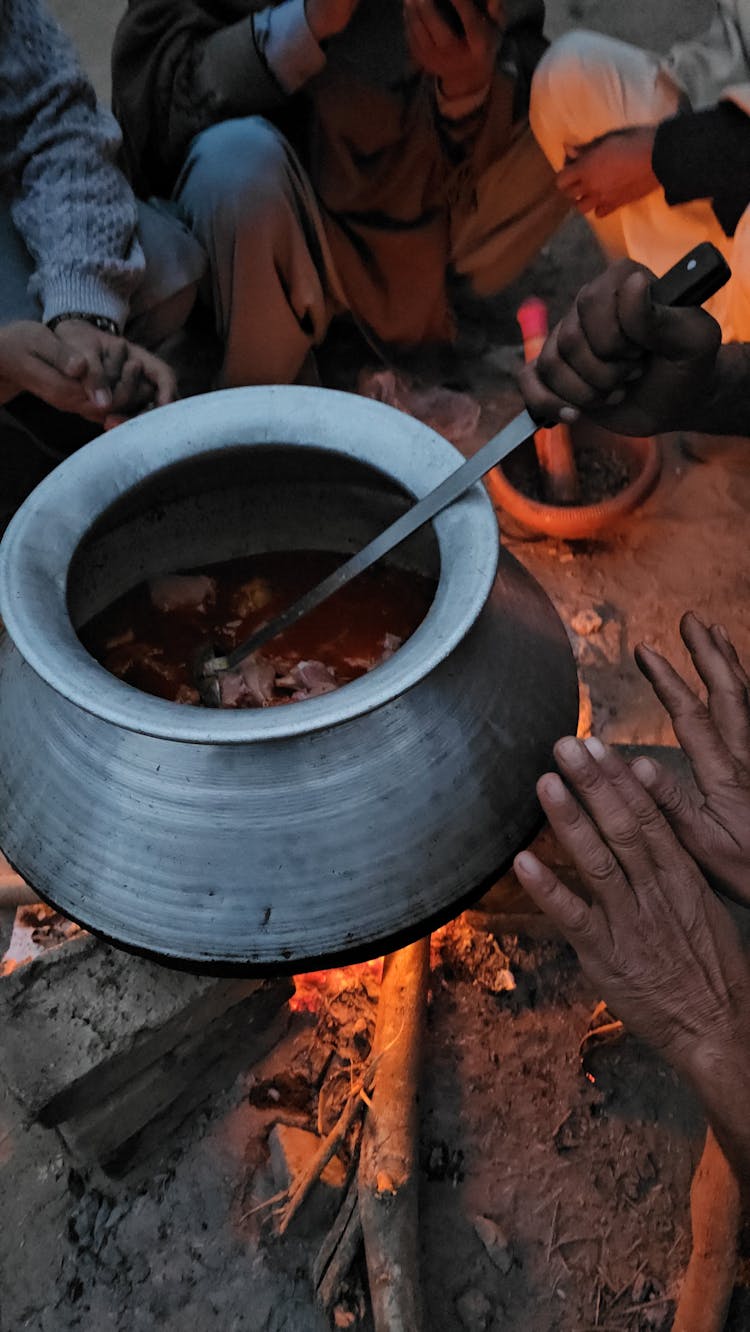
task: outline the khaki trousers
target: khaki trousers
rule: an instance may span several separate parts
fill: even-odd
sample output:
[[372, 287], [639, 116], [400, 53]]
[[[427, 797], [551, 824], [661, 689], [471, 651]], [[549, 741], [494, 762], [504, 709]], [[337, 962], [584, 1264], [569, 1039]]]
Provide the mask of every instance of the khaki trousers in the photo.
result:
[[[181, 211], [209, 256], [209, 271], [202, 294], [215, 313], [217, 332], [226, 348], [221, 378], [225, 386], [294, 382], [311, 349], [322, 342], [332, 317], [350, 308], [356, 318], [358, 311], [339, 280], [313, 186], [295, 153], [279, 131], [262, 117], [249, 117], [221, 122], [195, 137], [174, 193]], [[476, 184], [476, 205], [453, 218], [451, 264], [484, 296], [500, 289], [517, 276], [563, 218], [568, 206], [554, 187], [554, 178], [526, 123], [519, 125], [505, 154], [485, 171]]]
[[[554, 170], [559, 171], [565, 161], [565, 144], [582, 145], [609, 132], [629, 126], [650, 125], [674, 115], [687, 100], [655, 54], [589, 31], [574, 31], [552, 44], [540, 63], [532, 84], [530, 122], [537, 140]], [[660, 275], [700, 241], [710, 241], [723, 253], [733, 272], [732, 280], [705, 307], [721, 325], [724, 341], [750, 341], [750, 208], [745, 212], [732, 239], [724, 234], [707, 199], [669, 207], [660, 189], [602, 219], [588, 218], [607, 256], [613, 259], [626, 256], [644, 264]]]

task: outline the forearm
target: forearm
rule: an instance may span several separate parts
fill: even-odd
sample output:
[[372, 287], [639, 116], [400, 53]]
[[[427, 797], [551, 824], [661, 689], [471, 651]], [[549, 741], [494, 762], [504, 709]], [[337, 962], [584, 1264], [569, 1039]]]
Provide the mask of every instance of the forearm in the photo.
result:
[[[281, 82], [271, 68], [264, 49], [270, 34], [266, 16], [262, 13], [241, 20], [212, 34], [205, 42], [200, 58], [196, 62], [196, 84], [199, 105], [210, 108], [202, 120], [257, 114], [270, 111], [284, 103], [287, 95]], [[205, 128], [205, 124], [193, 123], [194, 131]]]
[[0, 167], [15, 224], [37, 265], [31, 285], [41, 302], [45, 319], [68, 310], [83, 310], [124, 322], [130, 295], [142, 276], [143, 258], [135, 234], [137, 215], [132, 191], [114, 162], [121, 138], [113, 118], [96, 104], [95, 95], [66, 36], [34, 1], [7, 0], [3, 8], [3, 38], [0, 51]]
[[738, 1180], [746, 1208], [750, 1202], [750, 1029], [746, 1038], [740, 1039], [730, 1047], [705, 1054], [691, 1060], [682, 1071], [701, 1102], [718, 1141]]
[[687, 410], [686, 418], [675, 423], [675, 427], [713, 434], [750, 436], [750, 343], [730, 343], [722, 346], [718, 353], [713, 380], [707, 391]]

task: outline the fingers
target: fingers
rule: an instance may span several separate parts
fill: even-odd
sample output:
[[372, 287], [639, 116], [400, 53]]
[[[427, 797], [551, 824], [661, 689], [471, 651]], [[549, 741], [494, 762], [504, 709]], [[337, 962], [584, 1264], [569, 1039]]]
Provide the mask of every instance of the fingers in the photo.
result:
[[426, 35], [430, 42], [441, 51], [448, 48], [456, 42], [456, 35], [438, 11], [432, 0], [410, 0], [409, 9], [410, 14], [419, 20]]
[[735, 784], [735, 761], [711, 719], [708, 710], [669, 662], [652, 648], [645, 644], [639, 644], [635, 651], [636, 662], [670, 716], [676, 737], [690, 760], [697, 785], [704, 795], [727, 784]]
[[94, 328], [87, 321], [75, 318], [66, 319], [56, 327], [56, 333], [59, 339], [77, 353], [85, 357], [86, 367], [80, 379], [89, 403], [103, 417], [111, 406], [112, 398], [110, 383], [105, 364], [105, 359], [108, 349], [122, 340], [110, 334], [105, 334]]
[[631, 897], [627, 880], [619, 863], [593, 819], [586, 813], [577, 799], [566, 787], [558, 775], [549, 773], [542, 777], [537, 784], [537, 791], [541, 805], [558, 840], [577, 866], [581, 879], [591, 896], [592, 902], [603, 906], [608, 914], [617, 910], [617, 904]]
[[520, 883], [541, 911], [548, 915], [573, 945], [580, 944], [583, 938], [594, 926], [591, 910], [581, 899], [564, 885], [551, 870], [544, 865], [532, 852], [524, 851], [515, 857], [514, 868]]
[[127, 417], [136, 415], [153, 401], [153, 387], [143, 376], [141, 364], [137, 358], [130, 358], [125, 362], [118, 380], [113, 387], [110, 413]]
[[650, 309], [649, 287], [653, 276], [648, 269], [629, 260], [621, 260], [609, 267], [606, 272], [582, 289], [576, 303], [578, 317], [587, 342], [596, 356], [603, 361], [631, 361], [641, 359], [648, 348], [646, 343], [625, 329], [621, 320], [621, 293], [627, 288], [632, 307], [640, 310], [645, 321]]
[[[578, 296], [575, 307], [550, 334], [536, 362], [523, 368], [519, 376], [519, 385], [532, 415], [539, 422], [574, 421], [581, 410], [615, 404], [624, 398], [628, 382], [640, 375], [642, 351], [624, 336], [617, 314], [617, 289], [627, 277], [642, 271], [630, 261], [622, 261], [582, 289]], [[643, 277], [642, 285], [644, 299], [648, 301], [648, 277]]]
[[[567, 338], [562, 331], [562, 324], [558, 324], [549, 335], [536, 362], [536, 372], [539, 378], [561, 400], [577, 408], [585, 408], [599, 396], [594, 385], [586, 380], [582, 367], [588, 360], [583, 334], [579, 329], [577, 341], [571, 328]], [[561, 334], [567, 350], [567, 356], [561, 349]], [[601, 379], [602, 375], [597, 373], [597, 378]]]
[[125, 339], [112, 337], [107, 342], [102, 348], [101, 361], [107, 380], [109, 388], [116, 384], [120, 378], [128, 356], [129, 345]]
[[489, 6], [486, 15], [474, 0], [451, 0], [460, 20], [469, 46], [477, 55], [483, 53], [489, 40], [497, 39], [497, 26], [490, 16]]
[[519, 370], [517, 382], [531, 416], [539, 425], [551, 425], [558, 421], [572, 425], [580, 416], [579, 409], [573, 406], [549, 388], [540, 375], [537, 361], [527, 363]]
[[683, 615], [680, 626], [681, 636], [690, 653], [695, 669], [707, 688], [709, 715], [720, 734], [727, 748], [744, 770], [750, 757], [750, 707], [748, 703], [746, 676], [729, 641], [722, 638], [718, 631], [709, 630], [693, 612]]
[[22, 387], [60, 411], [82, 414], [91, 405], [78, 378], [71, 377], [53, 367], [39, 357], [29, 357], [23, 377]]
[[78, 380], [84, 377], [88, 368], [86, 357], [79, 351], [68, 346], [50, 330], [44, 326], [39, 326], [39, 336], [38, 344], [34, 350], [34, 354], [47, 365], [56, 370], [65, 377]]
[[164, 406], [176, 400], [178, 395], [177, 383], [173, 370], [165, 361], [142, 348], [130, 345], [130, 357], [136, 356], [141, 366], [143, 375], [153, 388], [153, 398], [155, 406]]
[[176, 379], [170, 367], [162, 360], [136, 345], [126, 343], [127, 357], [113, 391], [111, 415], [126, 417], [135, 415], [149, 407], [166, 405], [177, 398]]
[[[618, 386], [626, 379], [629, 367], [627, 362], [602, 362], [592, 351], [574, 311], [551, 332], [535, 362], [526, 365], [519, 373], [519, 385], [532, 415], [539, 421], [552, 421], [560, 419], [569, 423], [576, 419], [581, 410], [608, 402]], [[565, 408], [574, 408], [573, 415]]]
[[717, 323], [701, 308], [684, 307], [674, 308], [653, 303], [644, 274], [633, 274], [622, 282], [617, 291], [617, 319], [624, 335], [631, 343], [656, 353], [666, 360], [692, 362], [699, 358], [715, 356], [721, 344], [721, 332]]
[[740, 661], [735, 648], [724, 625], [713, 625], [710, 630], [712, 638], [717, 647], [735, 672], [738, 678], [746, 688], [750, 689], [750, 677]]
[[582, 379], [590, 394], [600, 399], [607, 396], [626, 379], [633, 369], [633, 361], [625, 357], [609, 356], [604, 358], [594, 350], [588, 335], [585, 320], [576, 308], [562, 320], [557, 329], [556, 350], [562, 361]]
[[698, 854], [700, 843], [698, 833], [702, 819], [700, 807], [691, 795], [671, 773], [655, 760], [647, 757], [638, 757], [631, 766], [632, 776], [646, 791], [662, 812], [689, 854], [701, 859]]
[[88, 399], [97, 410], [104, 413], [110, 408], [112, 401], [112, 395], [105, 367], [100, 356], [90, 352], [87, 357], [87, 368], [81, 380]]
[[604, 776], [620, 794], [635, 817], [653, 863], [657, 868], [674, 872], [676, 863], [683, 858], [684, 853], [675, 836], [678, 824], [681, 831], [688, 822], [695, 826], [699, 808], [686, 791], [660, 765], [645, 757], [639, 759], [631, 766], [615, 751], [596, 738], [585, 741], [586, 747], [599, 766]]
[[655, 865], [644, 823], [652, 825], [658, 820], [668, 832], [655, 807], [646, 794], [628, 783], [626, 775], [611, 761], [608, 768], [618, 774], [619, 790], [605, 770], [606, 751], [600, 741], [593, 741], [594, 753], [581, 741], [568, 736], [555, 746], [555, 758], [560, 770], [588, 811], [601, 837], [614, 855], [634, 888], [650, 885], [654, 877]]

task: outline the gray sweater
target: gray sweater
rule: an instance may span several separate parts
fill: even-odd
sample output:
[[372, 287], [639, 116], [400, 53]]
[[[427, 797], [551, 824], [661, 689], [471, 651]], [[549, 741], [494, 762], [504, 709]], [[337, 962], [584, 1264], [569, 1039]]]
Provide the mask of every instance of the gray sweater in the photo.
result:
[[124, 326], [130, 297], [141, 278], [145, 262], [136, 234], [137, 210], [133, 193], [115, 162], [121, 138], [114, 118], [96, 103], [95, 94], [70, 42], [39, 0], [0, 0], [0, 190], [9, 204], [13, 221], [36, 265], [29, 289], [39, 299], [45, 321], [67, 311], [103, 315]]

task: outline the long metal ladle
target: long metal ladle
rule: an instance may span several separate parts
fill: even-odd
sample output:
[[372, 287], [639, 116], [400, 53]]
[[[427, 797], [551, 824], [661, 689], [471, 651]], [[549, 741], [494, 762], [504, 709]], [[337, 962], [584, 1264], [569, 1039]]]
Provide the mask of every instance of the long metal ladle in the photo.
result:
[[[248, 657], [318, 607], [347, 584], [394, 549], [468, 490], [490, 470], [535, 432], [539, 425], [525, 409], [519, 414], [473, 456], [352, 557], [282, 612], [257, 630], [227, 655], [216, 655], [212, 647], [205, 648], [196, 664], [196, 681], [203, 701], [210, 706], [220, 706], [219, 675], [235, 669]], [[654, 303], [671, 306], [700, 306], [726, 283], [731, 274], [724, 258], [712, 244], [704, 241], [650, 286]]]

